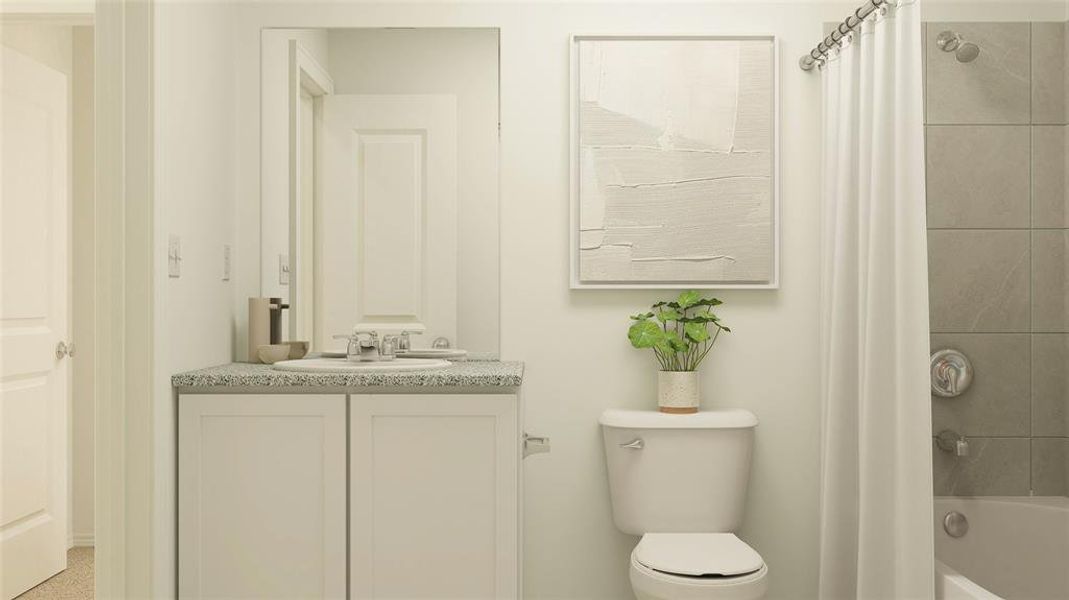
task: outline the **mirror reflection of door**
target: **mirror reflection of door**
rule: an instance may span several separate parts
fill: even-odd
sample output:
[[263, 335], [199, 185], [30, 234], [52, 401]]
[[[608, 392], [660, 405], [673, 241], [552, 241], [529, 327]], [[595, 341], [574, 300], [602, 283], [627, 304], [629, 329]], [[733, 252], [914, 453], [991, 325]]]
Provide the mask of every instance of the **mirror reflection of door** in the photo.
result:
[[280, 272], [279, 284], [288, 287], [288, 293], [280, 295], [288, 301], [291, 308], [287, 328], [291, 340], [309, 340], [315, 348], [322, 339], [316, 328], [317, 300], [316, 294], [317, 240], [318, 147], [324, 98], [333, 92], [333, 82], [325, 68], [296, 40], [289, 40], [289, 105], [288, 109], [289, 121], [289, 253], [279, 258]]
[[261, 296], [282, 297], [291, 307], [282, 324], [290, 339], [311, 340], [313, 350], [340, 350], [333, 337], [359, 327], [387, 333], [404, 329], [425, 333], [411, 341], [414, 348], [429, 347], [437, 337], [447, 338], [453, 347], [493, 356], [499, 350], [498, 115], [498, 33], [496, 29], [443, 29], [265, 29], [262, 34]]
[[456, 98], [452, 95], [335, 95], [327, 99], [324, 107], [323, 218], [323, 272], [330, 275], [321, 280], [322, 336], [356, 326], [366, 329], [423, 331], [427, 338], [456, 339], [457, 272]]
[[[298, 107], [297, 123], [298, 155], [296, 162], [297, 170], [295, 196], [292, 211], [295, 216], [295, 228], [290, 243], [296, 247], [290, 254], [293, 259], [291, 266], [291, 286], [295, 289], [291, 296], [291, 307], [299, 304], [315, 307], [315, 268], [317, 257], [315, 241], [316, 219], [316, 202], [315, 197], [316, 183], [315, 170], [316, 160], [315, 155], [317, 102], [308, 90], [302, 87]], [[311, 310], [297, 310], [291, 320], [291, 339], [315, 341], [315, 308]]]

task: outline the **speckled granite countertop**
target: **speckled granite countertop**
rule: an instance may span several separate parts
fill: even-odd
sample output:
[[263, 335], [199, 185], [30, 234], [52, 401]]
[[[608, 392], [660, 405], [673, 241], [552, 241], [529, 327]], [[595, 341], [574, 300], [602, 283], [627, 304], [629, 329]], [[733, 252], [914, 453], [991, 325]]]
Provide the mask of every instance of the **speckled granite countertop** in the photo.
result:
[[524, 363], [516, 361], [469, 361], [453, 362], [450, 367], [423, 371], [344, 373], [312, 373], [281, 371], [264, 364], [233, 363], [172, 375], [172, 385], [179, 389], [198, 388], [242, 387], [259, 388], [267, 387], [298, 388], [427, 387], [519, 387], [522, 383]]

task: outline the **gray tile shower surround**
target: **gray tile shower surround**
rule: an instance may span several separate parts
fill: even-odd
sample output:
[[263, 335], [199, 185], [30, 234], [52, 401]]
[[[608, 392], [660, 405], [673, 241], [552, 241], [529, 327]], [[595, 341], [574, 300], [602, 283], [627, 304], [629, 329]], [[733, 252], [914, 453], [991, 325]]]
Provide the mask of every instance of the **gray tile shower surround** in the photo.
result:
[[[969, 356], [975, 367], [974, 385], [959, 398], [932, 398], [933, 433], [950, 428], [970, 438], [970, 455], [962, 459], [933, 447], [936, 495], [1069, 495], [1069, 206], [1067, 158], [1067, 34], [1066, 23], [926, 23], [924, 31], [927, 187], [932, 350], [954, 346]], [[937, 47], [934, 39], [943, 30], [952, 30], [981, 47], [979, 58], [963, 64]]]

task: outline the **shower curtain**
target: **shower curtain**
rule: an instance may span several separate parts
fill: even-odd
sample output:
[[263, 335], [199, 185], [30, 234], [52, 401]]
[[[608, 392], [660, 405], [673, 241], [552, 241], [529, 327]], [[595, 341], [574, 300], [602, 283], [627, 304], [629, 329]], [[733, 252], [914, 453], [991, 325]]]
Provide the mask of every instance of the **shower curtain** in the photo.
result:
[[901, 0], [876, 11], [832, 53], [822, 71], [824, 89], [821, 341], [823, 407], [819, 595], [824, 599], [929, 599], [933, 597], [933, 520], [930, 392], [928, 382], [928, 309], [921, 45], [919, 0]]

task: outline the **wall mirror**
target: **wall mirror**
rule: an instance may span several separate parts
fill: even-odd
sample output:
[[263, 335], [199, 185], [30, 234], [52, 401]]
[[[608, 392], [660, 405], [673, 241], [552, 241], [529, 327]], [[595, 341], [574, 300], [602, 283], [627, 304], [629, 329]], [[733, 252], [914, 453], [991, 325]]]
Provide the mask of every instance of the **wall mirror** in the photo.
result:
[[311, 341], [313, 350], [344, 350], [344, 343], [332, 338], [358, 327], [386, 332], [404, 330], [423, 333], [412, 340], [412, 348], [430, 347], [439, 337], [468, 352], [495, 355], [499, 349], [499, 244], [498, 191], [499, 88], [498, 29], [466, 28], [417, 29], [327, 28], [319, 29], [263, 29], [261, 41], [261, 295], [283, 298], [290, 307], [283, 323], [290, 339]]

